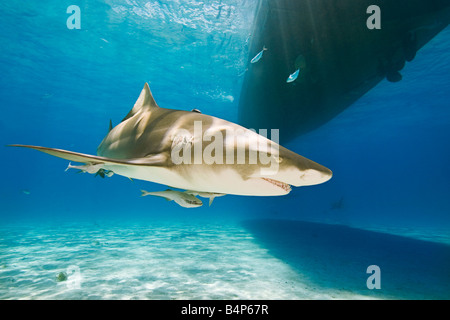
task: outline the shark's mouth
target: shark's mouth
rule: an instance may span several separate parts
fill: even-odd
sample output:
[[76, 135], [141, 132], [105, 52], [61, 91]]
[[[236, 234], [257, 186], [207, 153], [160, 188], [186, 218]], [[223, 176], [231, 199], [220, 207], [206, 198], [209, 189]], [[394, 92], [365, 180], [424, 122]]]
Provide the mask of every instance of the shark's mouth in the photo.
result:
[[264, 180], [286, 191], [286, 192], [290, 192], [291, 190], [291, 186], [289, 184], [272, 179], [268, 178], [261, 178]]

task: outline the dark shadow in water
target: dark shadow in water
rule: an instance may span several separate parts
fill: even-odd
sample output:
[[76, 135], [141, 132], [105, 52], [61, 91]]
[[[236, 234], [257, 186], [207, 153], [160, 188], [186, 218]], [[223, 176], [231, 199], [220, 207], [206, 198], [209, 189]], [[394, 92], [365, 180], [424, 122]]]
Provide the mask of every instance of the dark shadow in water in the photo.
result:
[[[243, 222], [243, 226], [252, 233], [257, 241], [276, 257], [283, 260], [308, 278], [312, 285], [322, 289], [327, 288], [353, 292], [379, 298], [412, 299], [450, 299], [450, 246], [442, 244], [382, 233], [362, 230], [339, 225], [332, 225], [299, 221], [271, 220], [251, 220]], [[381, 289], [375, 289], [369, 290], [366, 285], [367, 278], [371, 275], [366, 273], [369, 265], [376, 265], [380, 267], [381, 273]]]

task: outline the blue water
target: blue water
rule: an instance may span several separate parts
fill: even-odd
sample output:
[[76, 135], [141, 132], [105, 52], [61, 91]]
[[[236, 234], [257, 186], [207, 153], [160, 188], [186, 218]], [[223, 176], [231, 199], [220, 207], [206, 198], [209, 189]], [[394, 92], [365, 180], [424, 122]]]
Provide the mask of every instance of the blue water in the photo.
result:
[[[393, 298], [450, 298], [449, 273], [439, 271], [429, 279], [427, 271], [447, 268], [450, 263], [450, 169], [450, 28], [447, 28], [426, 45], [402, 71], [403, 80], [397, 83], [383, 81], [340, 115], [319, 129], [290, 141], [286, 147], [331, 169], [335, 176], [323, 185], [294, 189], [289, 195], [281, 197], [251, 197], [227, 196], [216, 199], [211, 207], [186, 209], [159, 198], [140, 197], [140, 189], [164, 191], [165, 186], [115, 176], [107, 180], [66, 170], [67, 161], [29, 150], [0, 147], [2, 175], [0, 190], [0, 299], [54, 298], [63, 299], [199, 299]], [[147, 81], [159, 106], [185, 110], [196, 108], [207, 114], [237, 122], [239, 95], [249, 59], [248, 48], [257, 2], [248, 0], [184, 1], [78, 1], [81, 11], [81, 30], [68, 30], [66, 8], [74, 1], [50, 0], [44, 3], [8, 1], [0, 7], [0, 106], [0, 145], [17, 143], [59, 148], [93, 154], [107, 132], [110, 118], [115, 125], [128, 113]], [[378, 262], [388, 266], [385, 289], [375, 292], [365, 288], [365, 267]], [[80, 288], [65, 286], [55, 280], [55, 275], [72, 265], [78, 266], [83, 278]], [[280, 228], [285, 220], [308, 221], [318, 224], [297, 224], [297, 231], [312, 230], [311, 238], [297, 237], [292, 229], [285, 233]], [[350, 245], [367, 240], [377, 255], [369, 256]], [[329, 252], [337, 254], [335, 271], [313, 267], [325, 265]], [[406, 279], [389, 286], [389, 280], [406, 273], [406, 277], [423, 279], [414, 287]], [[336, 250], [336, 240], [346, 233], [350, 240], [341, 244], [348, 250]], [[168, 268], [142, 263], [141, 259], [157, 259]], [[313, 241], [318, 255], [305, 251], [307, 241]], [[429, 270], [410, 266], [429, 260]], [[346, 269], [345, 261], [363, 261]], [[276, 219], [279, 223], [271, 229], [267, 219]], [[322, 229], [330, 225], [338, 225], [345, 229]], [[351, 276], [356, 270], [362, 271], [357, 280]], [[382, 251], [388, 246], [396, 248], [391, 252]], [[123, 247], [133, 251], [131, 257]]]

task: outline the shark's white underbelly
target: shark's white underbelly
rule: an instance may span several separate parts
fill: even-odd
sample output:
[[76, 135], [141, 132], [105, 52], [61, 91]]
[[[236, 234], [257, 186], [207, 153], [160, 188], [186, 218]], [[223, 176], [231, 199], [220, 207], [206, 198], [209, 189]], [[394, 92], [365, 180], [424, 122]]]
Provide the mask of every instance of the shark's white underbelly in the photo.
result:
[[110, 164], [105, 164], [103, 169], [111, 170], [116, 174], [135, 179], [148, 181], [165, 185], [176, 188], [195, 191], [219, 193], [239, 195], [258, 196], [268, 196], [285, 195], [289, 192], [266, 181], [260, 178], [251, 178], [245, 179], [238, 173], [232, 170], [191, 170], [182, 174], [174, 170], [162, 167], [152, 166], [130, 166]]

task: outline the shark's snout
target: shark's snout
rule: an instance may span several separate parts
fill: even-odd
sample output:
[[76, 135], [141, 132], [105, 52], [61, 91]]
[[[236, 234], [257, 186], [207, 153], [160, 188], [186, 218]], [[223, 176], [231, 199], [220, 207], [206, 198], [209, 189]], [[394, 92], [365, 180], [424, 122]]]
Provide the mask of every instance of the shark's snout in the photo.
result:
[[269, 178], [276, 180], [289, 185], [298, 187], [301, 186], [309, 186], [323, 183], [331, 179], [333, 174], [331, 170], [326, 167], [308, 159], [280, 146], [280, 154], [277, 169]]
[[305, 186], [319, 184], [323, 183], [331, 179], [332, 175], [332, 171], [327, 168], [324, 167], [319, 170], [315, 169], [308, 169], [304, 171], [300, 172], [300, 174], [299, 178], [300, 182], [299, 186]]
[[283, 183], [293, 186], [297, 187], [302, 186], [307, 186], [319, 184], [323, 183], [331, 179], [332, 175], [331, 169], [324, 168], [327, 170], [308, 169], [304, 170], [288, 170], [284, 172], [280, 172], [280, 173], [272, 177], [272, 179], [277, 180]]

